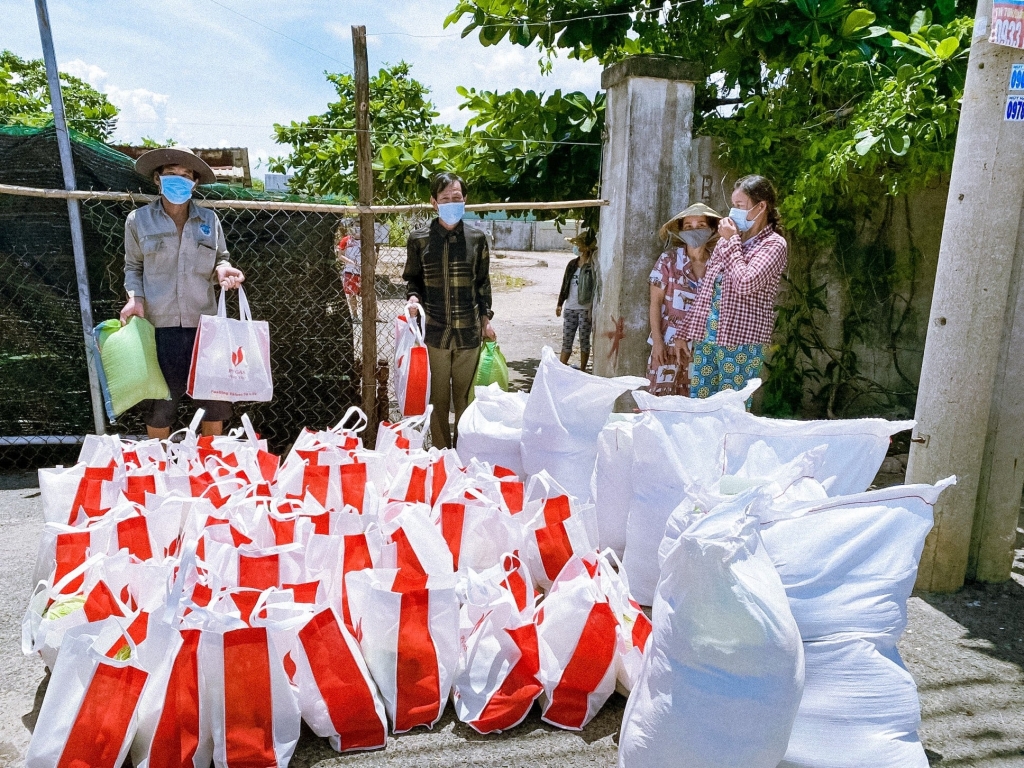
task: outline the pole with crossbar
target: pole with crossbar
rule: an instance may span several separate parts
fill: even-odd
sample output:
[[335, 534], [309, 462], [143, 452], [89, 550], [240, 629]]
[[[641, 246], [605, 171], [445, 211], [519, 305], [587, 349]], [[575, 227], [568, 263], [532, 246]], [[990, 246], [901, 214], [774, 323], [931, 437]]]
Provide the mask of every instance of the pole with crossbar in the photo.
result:
[[374, 445], [377, 425], [375, 421], [376, 407], [377, 308], [375, 286], [376, 263], [374, 214], [366, 208], [373, 203], [372, 155], [368, 106], [369, 100], [369, 81], [365, 26], [352, 25], [356, 110], [357, 167], [360, 207], [361, 281], [362, 335], [362, 407], [369, 421], [365, 437], [366, 444]]
[[[92, 334], [93, 322], [90, 291], [79, 203], [77, 199], [69, 197], [67, 201], [81, 317], [84, 339], [89, 385], [95, 432], [100, 435], [105, 433], [104, 407], [97, 368], [98, 351]], [[46, 71], [48, 81], [57, 140], [65, 187], [68, 192], [76, 189], [76, 180], [70, 138], [67, 126], [46, 0], [35, 0], [36, 9]]]

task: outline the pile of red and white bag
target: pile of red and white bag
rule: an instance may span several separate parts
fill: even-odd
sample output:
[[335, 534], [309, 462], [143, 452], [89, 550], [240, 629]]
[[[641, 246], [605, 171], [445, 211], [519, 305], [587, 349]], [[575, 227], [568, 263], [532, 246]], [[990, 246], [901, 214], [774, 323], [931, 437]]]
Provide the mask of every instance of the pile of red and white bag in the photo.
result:
[[[537, 700], [546, 722], [582, 730], [616, 689], [629, 694], [619, 739], [619, 768], [671, 765], [689, 768], [926, 768], [916, 687], [896, 650], [934, 503], [954, 480], [868, 491], [894, 434], [914, 424], [872, 419], [797, 422], [754, 416], [743, 405], [760, 383], [702, 400], [635, 393], [636, 413], [612, 413], [617, 398], [647, 382], [634, 377], [602, 379], [569, 369], [546, 347], [530, 396], [481, 387], [459, 423], [459, 452], [422, 449], [430, 412], [379, 428], [375, 451], [361, 445], [365, 418], [354, 408], [334, 429], [303, 432], [280, 463], [248, 425], [229, 437], [197, 438], [198, 419], [177, 441], [125, 443], [114, 437], [88, 437], [77, 466], [39, 472], [46, 523], [22, 639], [26, 653], [39, 653], [53, 673], [27, 756], [29, 768], [74, 764], [118, 767], [130, 749], [135, 766], [286, 766], [296, 746], [301, 719], [339, 751], [379, 748], [392, 733], [435, 724], [451, 698], [457, 718], [484, 734], [520, 724]], [[637, 603], [653, 606], [650, 621]]]
[[650, 623], [633, 598], [615, 552], [598, 550], [595, 508], [570, 495], [543, 471], [528, 481], [505, 468], [422, 446], [429, 414], [380, 427], [376, 451], [365, 448], [360, 437], [366, 419], [354, 408], [336, 428], [302, 432], [283, 461], [269, 452], [250, 425], [225, 437], [198, 437], [194, 425], [168, 441], [127, 442], [111, 436], [87, 438], [76, 466], [39, 471], [45, 523], [35, 574], [37, 584], [23, 623], [23, 651], [40, 654], [52, 674], [26, 759], [28, 767], [64, 765], [119, 766], [130, 751], [134, 766], [287, 766], [297, 744], [301, 719], [340, 752], [383, 747], [389, 734], [437, 723], [450, 697], [458, 718], [482, 734], [498, 732], [521, 723], [537, 699], [545, 721], [566, 729], [582, 729], [617, 688], [627, 692], [637, 678]]

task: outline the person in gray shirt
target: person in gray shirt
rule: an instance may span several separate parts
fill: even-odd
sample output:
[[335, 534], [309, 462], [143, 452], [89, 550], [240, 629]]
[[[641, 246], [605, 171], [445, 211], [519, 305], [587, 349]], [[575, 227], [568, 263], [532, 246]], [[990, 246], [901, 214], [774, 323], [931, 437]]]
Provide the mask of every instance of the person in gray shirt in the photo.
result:
[[[200, 316], [217, 314], [217, 285], [226, 290], [237, 288], [245, 279], [241, 271], [230, 264], [222, 225], [214, 210], [198, 206], [190, 199], [195, 185], [215, 182], [214, 171], [188, 148], [175, 146], [146, 152], [136, 160], [135, 172], [154, 181], [161, 190], [161, 198], [128, 214], [125, 227], [125, 283], [128, 299], [119, 316], [123, 325], [132, 315], [146, 318], [155, 326], [158, 361], [171, 394], [169, 400], [152, 400], [143, 402], [148, 435], [152, 438], [169, 438], [180, 399], [186, 392], [193, 348]], [[196, 406], [205, 409], [202, 431], [203, 435], [220, 435], [224, 422], [232, 417], [232, 403], [222, 401], [197, 401]]]

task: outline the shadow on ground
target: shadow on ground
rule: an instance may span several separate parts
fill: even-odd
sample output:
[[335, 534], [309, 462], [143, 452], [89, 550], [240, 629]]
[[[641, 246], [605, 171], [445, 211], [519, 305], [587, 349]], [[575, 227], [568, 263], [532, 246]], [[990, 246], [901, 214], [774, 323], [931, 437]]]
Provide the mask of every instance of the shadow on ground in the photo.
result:
[[510, 380], [510, 388], [522, 392], [529, 392], [532, 387], [540, 361], [539, 358], [530, 358], [522, 360], [508, 361], [508, 365], [509, 369], [520, 375]]
[[[617, 746], [617, 737], [626, 699], [615, 693], [594, 720], [581, 732], [570, 732], [553, 727], [541, 720], [539, 706], [535, 705], [523, 724], [500, 734], [482, 735], [458, 720], [450, 704], [440, 720], [430, 731], [420, 728], [404, 734], [389, 736], [387, 747], [378, 751], [340, 755], [331, 748], [327, 739], [318, 737], [303, 724], [301, 737], [291, 764], [294, 768], [326, 768], [337, 765], [385, 765], [398, 768], [402, 766], [530, 766], [592, 765], [613, 764]], [[590, 762], [585, 756], [592, 753]]]
[[976, 649], [996, 659], [1010, 663], [1024, 671], [1024, 510], [1017, 525], [1016, 556], [1012, 569], [1016, 577], [1000, 584], [969, 582], [958, 592], [948, 595], [921, 593], [917, 596], [968, 630], [965, 640], [977, 640]]

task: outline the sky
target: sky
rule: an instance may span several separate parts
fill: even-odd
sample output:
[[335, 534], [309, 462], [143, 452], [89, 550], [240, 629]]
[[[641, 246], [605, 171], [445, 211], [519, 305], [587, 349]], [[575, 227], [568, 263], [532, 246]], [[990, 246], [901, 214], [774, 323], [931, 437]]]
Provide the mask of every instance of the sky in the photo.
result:
[[[502, 91], [513, 89], [580, 91], [593, 95], [600, 89], [600, 64], [559, 58], [548, 76], [540, 74], [538, 50], [504, 43], [484, 48], [474, 34], [462, 40], [460, 26], [442, 27], [454, 0], [112, 0], [48, 0], [58, 67], [102, 90], [121, 111], [114, 139], [136, 143], [144, 136], [200, 147], [247, 146], [254, 174], [262, 178], [268, 156], [284, 154], [284, 147], [274, 144], [272, 126], [323, 112], [335, 95], [323, 72], [352, 71], [351, 25], [365, 25], [370, 72], [403, 59], [412, 66], [412, 76], [428, 86], [440, 120], [461, 128], [469, 116], [458, 108], [457, 86]], [[42, 57], [34, 0], [0, 0], [0, 45], [25, 59]]]

